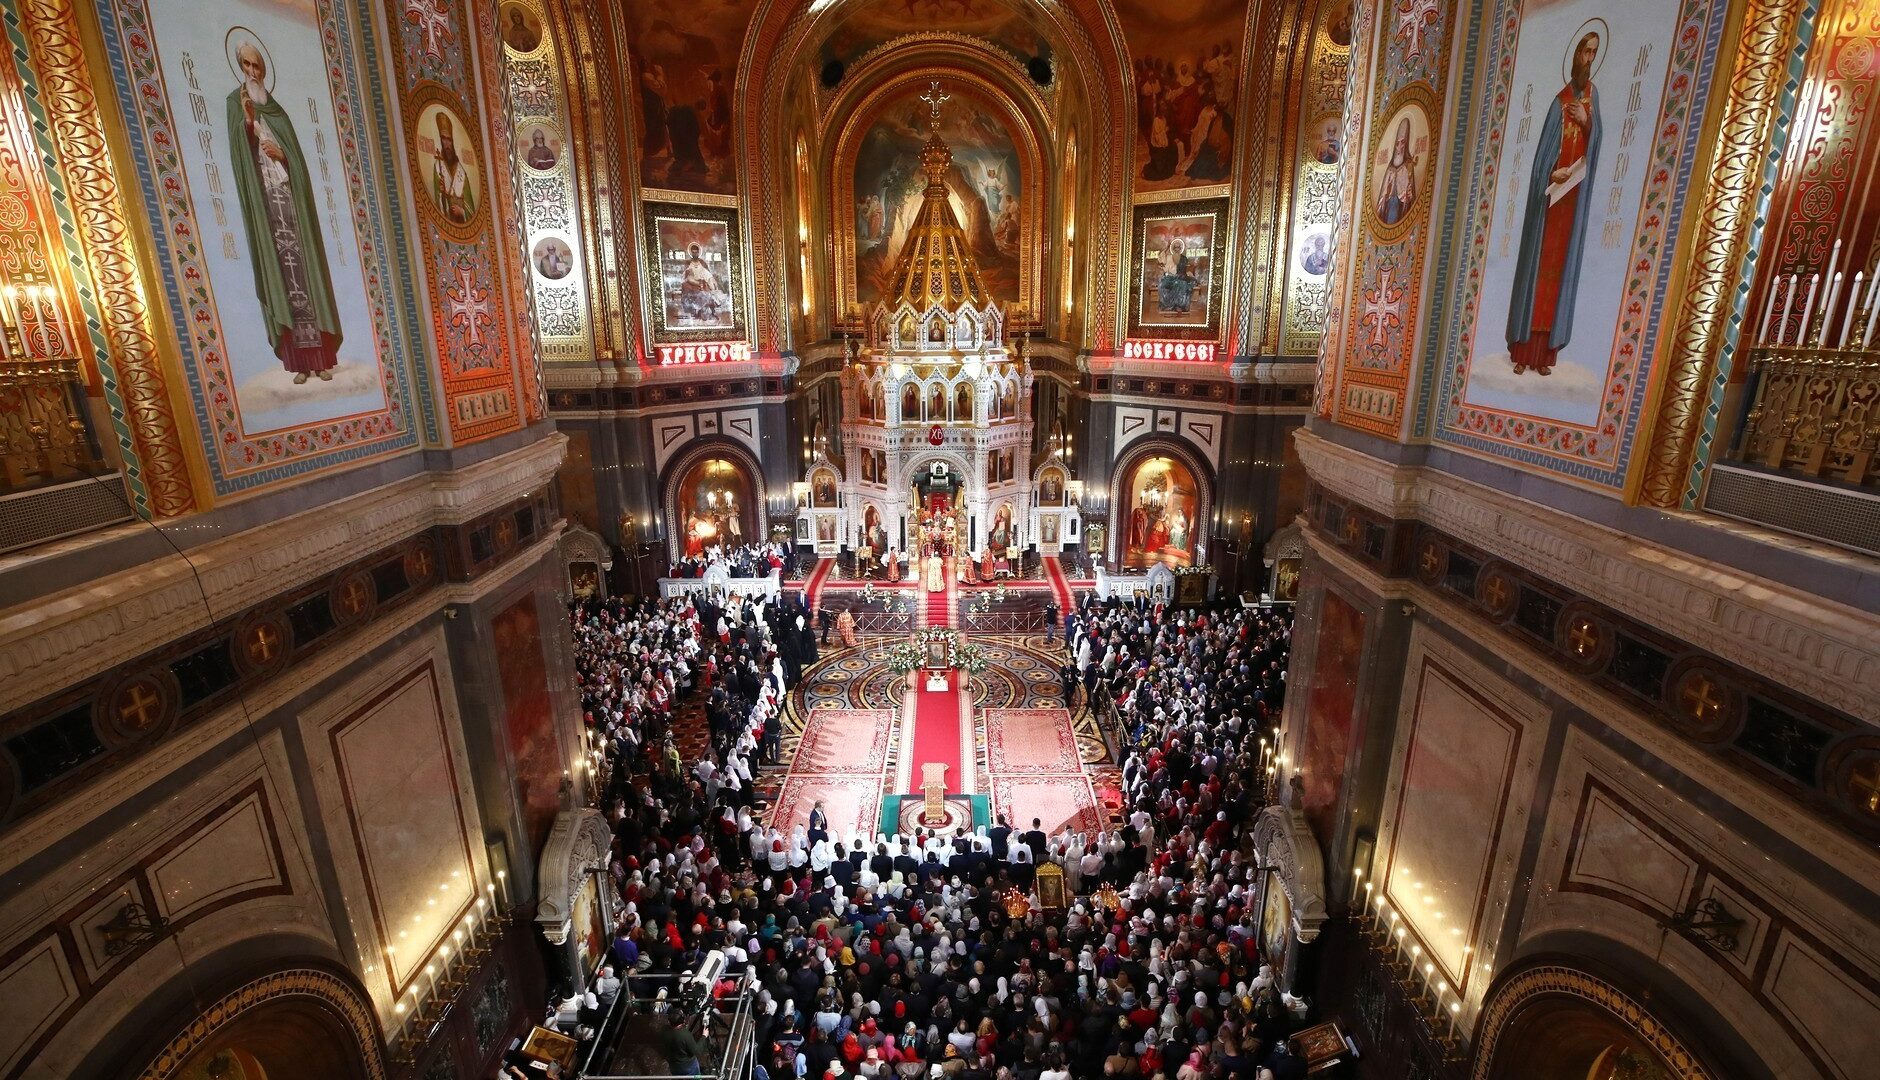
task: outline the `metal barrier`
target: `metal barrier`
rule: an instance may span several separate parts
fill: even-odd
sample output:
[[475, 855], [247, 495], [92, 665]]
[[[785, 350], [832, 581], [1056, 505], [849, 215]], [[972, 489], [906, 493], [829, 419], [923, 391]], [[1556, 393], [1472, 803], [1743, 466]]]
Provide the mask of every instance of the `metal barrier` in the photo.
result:
[[1050, 621], [1042, 610], [1019, 610], [1007, 611], [993, 610], [981, 612], [972, 611], [969, 607], [964, 620], [965, 630], [990, 633], [1028, 633], [1044, 631]]
[[[718, 1080], [749, 1080], [757, 1054], [753, 1011], [755, 980], [748, 963], [731, 991], [713, 995], [698, 1004], [689, 1001], [686, 990], [691, 976], [679, 974], [634, 974], [624, 982], [578, 1070], [581, 1080], [691, 1080], [702, 1076]], [[689, 1021], [710, 1049], [712, 1061], [701, 1058], [697, 1074], [613, 1071], [637, 1049], [646, 1050], [648, 1043], [632, 1041], [629, 1029], [636, 1018], [668, 1018], [674, 1009], [688, 1009], [695, 1014]], [[663, 1057], [665, 1047], [656, 1045], [650, 1052]]]

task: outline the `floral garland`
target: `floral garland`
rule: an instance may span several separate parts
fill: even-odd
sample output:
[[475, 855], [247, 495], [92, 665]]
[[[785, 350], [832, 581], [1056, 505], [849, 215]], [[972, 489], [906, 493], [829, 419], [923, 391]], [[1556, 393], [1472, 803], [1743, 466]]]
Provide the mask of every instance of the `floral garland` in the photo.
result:
[[912, 640], [891, 646], [887, 664], [897, 674], [904, 674], [927, 666], [927, 658], [930, 645], [936, 643], [944, 644], [947, 667], [973, 674], [982, 673], [989, 664], [982, 647], [962, 639], [958, 631], [950, 628], [931, 627], [919, 631]]

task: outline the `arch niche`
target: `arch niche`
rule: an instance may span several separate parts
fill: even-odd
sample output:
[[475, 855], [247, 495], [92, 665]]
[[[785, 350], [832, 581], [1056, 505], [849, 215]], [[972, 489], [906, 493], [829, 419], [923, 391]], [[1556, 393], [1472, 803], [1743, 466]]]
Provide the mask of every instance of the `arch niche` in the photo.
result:
[[138, 1075], [143, 1080], [381, 1080], [386, 1074], [379, 1046], [379, 1031], [369, 1006], [353, 988], [335, 974], [315, 968], [298, 968], [274, 972], [234, 989], [187, 1022]]
[[[876, 0], [837, 0], [807, 5], [795, 0], [757, 0], [738, 65], [736, 116], [740, 116], [740, 173], [751, 178], [743, 191], [752, 242], [749, 247], [755, 302], [753, 321], [759, 348], [767, 352], [783, 347], [791, 257], [791, 140], [802, 115], [821, 111], [803, 74], [821, 70], [821, 45], [851, 11]], [[1092, 219], [1079, 229], [1090, 240], [1078, 257], [1091, 291], [1079, 337], [1093, 348], [1113, 348], [1124, 206], [1131, 155], [1133, 92], [1127, 84], [1130, 65], [1115, 11], [1105, 0], [1026, 0], [1045, 31], [1056, 71], [1052, 94], [1060, 102], [1059, 135], [1075, 133], [1090, 192], [1079, 199]], [[954, 38], [943, 30], [913, 34], [915, 48]], [[1057, 183], [1056, 161], [1049, 176], [1040, 176], [1036, 184]], [[847, 77], [859, 83], [869, 81], [858, 70]]]
[[938, 80], [949, 99], [942, 111], [941, 132], [954, 154], [947, 180], [953, 210], [973, 248], [990, 291], [1009, 311], [1039, 312], [1043, 306], [1045, 190], [1055, 179], [1045, 148], [1053, 142], [1054, 127], [1035, 91], [1012, 61], [986, 46], [951, 41], [929, 45], [911, 44], [850, 77], [852, 85], [837, 101], [831, 115], [825, 169], [832, 178], [830, 216], [835, 237], [832, 272], [835, 313], [856, 329], [862, 314], [879, 302], [922, 201], [925, 182], [915, 163], [928, 134], [928, 107], [920, 97]]
[[1511, 975], [1495, 990], [1483, 1012], [1472, 1080], [1712, 1080], [1720, 1075], [1701, 1062], [1678, 1034], [1644, 1005], [1605, 980], [1576, 968], [1557, 964], [1540, 964]]
[[760, 467], [746, 449], [729, 442], [709, 441], [690, 450], [669, 467], [663, 487], [664, 522], [671, 558], [676, 561], [720, 542], [732, 546], [763, 541], [765, 494]]
[[1158, 564], [1178, 568], [1206, 563], [1206, 537], [1213, 506], [1213, 478], [1209, 469], [1187, 447], [1159, 437], [1134, 444], [1119, 462], [1110, 482], [1115, 516], [1109, 540], [1111, 564], [1126, 570], [1141, 570]]

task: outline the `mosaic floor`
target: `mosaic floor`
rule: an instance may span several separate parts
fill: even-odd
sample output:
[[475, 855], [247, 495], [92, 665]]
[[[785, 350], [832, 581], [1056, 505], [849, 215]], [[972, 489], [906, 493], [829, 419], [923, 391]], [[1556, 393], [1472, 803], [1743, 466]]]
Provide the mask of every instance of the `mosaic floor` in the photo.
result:
[[[972, 679], [972, 709], [963, 711], [974, 754], [968, 793], [990, 796], [993, 812], [1004, 812], [1021, 825], [1038, 816], [1052, 832], [1063, 826], [1089, 832], [1112, 822], [1116, 809], [1117, 772], [1090, 714], [1082, 708], [1066, 709], [1057, 673], [1065, 654], [1041, 635], [973, 635], [990, 659], [986, 670]], [[802, 822], [819, 799], [838, 832], [876, 832], [884, 796], [909, 792], [918, 782], [918, 763], [903, 759], [911, 734], [908, 680], [887, 669], [886, 655], [898, 636], [866, 637], [851, 649], [832, 643], [788, 700], [782, 754], [789, 768], [766, 771], [758, 791], [772, 802], [772, 820], [789, 826]]]

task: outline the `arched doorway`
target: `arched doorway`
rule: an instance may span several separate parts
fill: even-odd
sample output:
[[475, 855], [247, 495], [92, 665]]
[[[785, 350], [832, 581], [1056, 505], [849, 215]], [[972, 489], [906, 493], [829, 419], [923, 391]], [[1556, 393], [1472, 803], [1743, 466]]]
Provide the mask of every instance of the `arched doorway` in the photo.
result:
[[1170, 445], [1152, 444], [1126, 457], [1118, 471], [1113, 489], [1117, 514], [1112, 541], [1117, 565], [1123, 569], [1141, 569], [1160, 564], [1176, 568], [1192, 566], [1204, 560], [1203, 538], [1212, 502], [1210, 480], [1190, 455]]
[[1645, 1006], [1602, 979], [1574, 968], [1547, 964], [1521, 971], [1496, 990], [1484, 1011], [1474, 1080], [1707, 1080], [1715, 1074], [1699, 1063], [1683, 1041]]
[[385, 1075], [375, 1022], [363, 1000], [337, 976], [314, 968], [275, 972], [234, 990], [188, 1022], [141, 1073], [142, 1080], [379, 1080]]
[[727, 457], [707, 456], [698, 460], [678, 476], [673, 495], [674, 518], [667, 524], [678, 541], [679, 552], [686, 557], [697, 557], [715, 546], [735, 547], [761, 539], [758, 534], [755, 486], [746, 466]]

